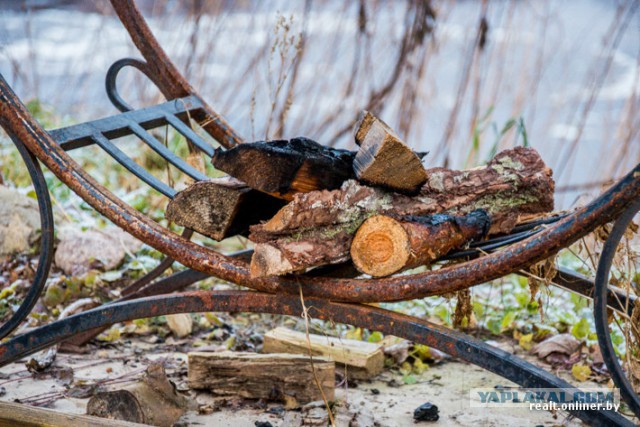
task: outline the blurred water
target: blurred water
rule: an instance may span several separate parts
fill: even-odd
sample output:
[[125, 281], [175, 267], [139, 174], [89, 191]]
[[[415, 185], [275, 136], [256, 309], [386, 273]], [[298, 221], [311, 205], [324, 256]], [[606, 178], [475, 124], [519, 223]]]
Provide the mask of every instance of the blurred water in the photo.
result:
[[[559, 178], [559, 186], [588, 183], [619, 176], [640, 161], [640, 12], [629, 16], [620, 13], [623, 3], [595, 0], [575, 1], [491, 1], [486, 15], [489, 26], [487, 46], [472, 70], [446, 151], [442, 145], [461, 84], [481, 12], [481, 1], [433, 2], [438, 12], [434, 35], [429, 38], [422, 76], [416, 81], [399, 81], [378, 113], [394, 128], [408, 119], [403, 109], [415, 94], [415, 113], [402, 137], [417, 150], [432, 152], [425, 163], [439, 166], [447, 159], [452, 168], [468, 165], [474, 123], [471, 117], [491, 112], [483, 128], [478, 162], [487, 157], [496, 140], [493, 128], [500, 129], [511, 118], [523, 117], [530, 145], [538, 149]], [[368, 10], [366, 59], [358, 40], [358, 2], [316, 1], [305, 16], [304, 2], [212, 2], [198, 21], [188, 14], [190, 2], [144, 2], [145, 15], [164, 49], [204, 97], [247, 139], [264, 138], [273, 100], [274, 70], [278, 70], [279, 56], [269, 52], [275, 41], [278, 16], [293, 17], [289, 38], [306, 28], [307, 40], [283, 136], [305, 135], [323, 143], [354, 148], [349, 134], [332, 139], [363, 107], [369, 93], [381, 87], [391, 76], [403, 32], [406, 2], [371, 3]], [[70, 5], [23, 10], [24, 2], [0, 1], [0, 72], [24, 100], [36, 97], [77, 121], [116, 113], [104, 94], [104, 75], [109, 65], [123, 56], [139, 56], [107, 2], [61, 2]], [[127, 99], [151, 101], [157, 98], [154, 91], [132, 72], [123, 72], [122, 91]], [[569, 207], [583, 191], [577, 190], [560, 193], [559, 207]], [[358, 81], [351, 95], [345, 97], [345, 88], [354, 71], [357, 62]], [[580, 138], [563, 173], [558, 170], [578, 134]], [[516, 143], [513, 130], [500, 140], [498, 148], [506, 148]], [[30, 6], [51, 6], [52, 1], [26, 2]], [[611, 48], [618, 30], [626, 22], [615, 48]], [[583, 113], [593, 93], [595, 97], [587, 115]], [[411, 57], [410, 66], [418, 67], [418, 60]], [[333, 121], [324, 121], [336, 111]], [[597, 75], [604, 76], [599, 88]]]

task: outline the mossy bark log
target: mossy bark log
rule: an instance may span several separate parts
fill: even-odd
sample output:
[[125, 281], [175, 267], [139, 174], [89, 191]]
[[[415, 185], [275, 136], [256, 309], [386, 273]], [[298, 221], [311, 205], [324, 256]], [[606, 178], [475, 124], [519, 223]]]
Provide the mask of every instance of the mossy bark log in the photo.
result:
[[436, 168], [428, 170], [428, 180], [417, 196], [412, 197], [362, 185], [352, 180], [345, 182], [340, 189], [298, 194], [269, 221], [251, 227], [250, 239], [258, 244], [252, 259], [252, 271], [255, 276], [281, 274], [303, 271], [307, 268], [322, 265], [340, 263], [350, 258], [348, 248], [356, 231], [365, 220], [373, 215], [424, 216], [440, 213], [455, 215], [465, 215], [477, 210], [484, 210], [492, 220], [488, 234], [508, 233], [515, 225], [520, 216], [553, 211], [553, 196], [554, 184], [551, 172], [534, 149], [520, 147], [501, 152], [484, 167], [463, 171]]

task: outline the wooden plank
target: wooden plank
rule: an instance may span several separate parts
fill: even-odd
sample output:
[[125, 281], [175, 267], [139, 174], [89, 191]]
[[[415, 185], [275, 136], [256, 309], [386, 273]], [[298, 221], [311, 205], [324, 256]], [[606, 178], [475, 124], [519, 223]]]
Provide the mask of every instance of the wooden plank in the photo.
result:
[[358, 179], [365, 183], [405, 194], [417, 194], [422, 186], [427, 180], [427, 174], [417, 154], [410, 149], [386, 123], [365, 111], [355, 134], [356, 143], [360, 146], [353, 163], [353, 168]]
[[325, 358], [313, 357], [313, 367], [308, 356], [285, 354], [265, 354], [234, 352], [193, 352], [188, 354], [188, 381], [191, 389], [206, 389], [217, 395], [228, 396], [239, 396], [245, 398], [283, 401], [289, 404], [293, 398], [298, 404], [302, 404], [323, 399], [322, 393], [315, 381], [316, 376], [327, 400], [334, 400], [335, 372], [335, 363]]
[[144, 426], [142, 424], [101, 418], [79, 414], [68, 414], [49, 409], [24, 405], [22, 404], [10, 402], [0, 402], [0, 427], [13, 427], [17, 426], [40, 427], [128, 427]]
[[349, 339], [343, 339], [314, 334], [310, 334], [308, 341], [305, 333], [297, 332], [283, 327], [279, 327], [268, 332], [264, 337], [263, 352], [268, 353], [281, 353], [308, 354], [311, 347], [311, 354], [326, 357], [347, 368], [347, 373], [350, 377], [358, 379], [368, 379], [381, 373], [384, 367], [384, 355], [382, 350], [377, 344]]

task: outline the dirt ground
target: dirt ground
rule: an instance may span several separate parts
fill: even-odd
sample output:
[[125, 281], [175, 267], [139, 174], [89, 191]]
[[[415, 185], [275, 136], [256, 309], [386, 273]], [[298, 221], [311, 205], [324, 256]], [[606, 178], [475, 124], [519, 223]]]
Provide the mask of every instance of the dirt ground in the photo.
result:
[[[68, 413], [85, 413], [88, 398], [96, 381], [102, 388], [114, 389], [137, 380], [147, 365], [153, 361], [163, 361], [168, 374], [180, 390], [185, 390], [198, 402], [194, 409], [181, 418], [179, 425], [253, 427], [256, 421], [268, 421], [274, 426], [286, 425], [280, 405], [271, 403], [267, 406], [256, 401], [224, 400], [215, 399], [207, 392], [187, 391], [186, 377], [188, 348], [183, 345], [177, 352], [170, 342], [159, 345], [136, 341], [112, 345], [84, 354], [59, 353], [53, 366], [47, 373], [34, 375], [25, 369], [24, 361], [0, 369], [0, 399], [8, 401], [19, 400], [28, 404], [37, 404]], [[514, 385], [500, 377], [472, 365], [452, 360], [448, 360], [431, 367], [419, 376], [416, 384], [405, 385], [399, 372], [387, 371], [371, 381], [359, 381], [348, 388], [340, 386], [335, 397], [353, 412], [365, 414], [380, 426], [414, 426], [413, 411], [424, 402], [431, 402], [439, 407], [440, 420], [436, 422], [422, 422], [417, 425], [476, 426], [521, 426], [554, 425], [575, 426], [582, 425], [581, 421], [569, 418], [567, 413], [553, 413], [517, 408], [470, 408], [469, 389], [476, 387], [489, 387]], [[197, 407], [213, 403], [216, 408], [212, 413], [199, 414]], [[563, 375], [568, 381], [569, 375]]]

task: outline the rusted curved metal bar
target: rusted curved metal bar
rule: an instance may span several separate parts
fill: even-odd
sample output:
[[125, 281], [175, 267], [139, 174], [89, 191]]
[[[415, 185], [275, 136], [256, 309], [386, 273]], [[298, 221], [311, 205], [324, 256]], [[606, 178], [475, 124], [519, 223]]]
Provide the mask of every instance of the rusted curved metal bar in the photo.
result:
[[17, 138], [63, 182], [99, 212], [132, 235], [190, 268], [260, 291], [296, 294], [301, 280], [305, 295], [340, 301], [359, 302], [373, 302], [406, 300], [441, 294], [458, 290], [504, 276], [550, 256], [579, 239], [597, 227], [612, 220], [632, 201], [640, 196], [640, 164], [621, 180], [589, 205], [533, 236], [509, 247], [508, 251], [501, 251], [470, 261], [419, 274], [382, 279], [361, 279], [301, 278], [292, 277], [255, 279], [250, 277], [247, 263], [224, 256], [215, 251], [198, 245], [164, 228], [124, 203], [85, 172], [36, 122], [13, 92], [4, 79], [0, 77], [0, 123], [8, 133]]
[[609, 325], [608, 289], [610, 273], [618, 246], [634, 217], [640, 210], [640, 199], [638, 199], [617, 220], [606, 241], [601, 254], [597, 270], [594, 300], [594, 317], [599, 345], [605, 363], [615, 384], [620, 390], [621, 395], [636, 416], [640, 418], [640, 396], [634, 391], [633, 387], [624, 372], [619, 362], [611, 340]]
[[[166, 98], [170, 100], [191, 95], [198, 96], [193, 88], [181, 74], [160, 46], [134, 1], [130, 0], [110, 0], [120, 20], [130, 35], [134, 44], [145, 59], [152, 79]], [[207, 117], [203, 119], [203, 128], [210, 134], [223, 146], [228, 148], [240, 144], [243, 140], [220, 115], [215, 112], [206, 102], [199, 97], [207, 113]]]
[[[146, 317], [187, 312], [223, 311], [228, 312], [255, 312], [301, 316], [304, 310], [300, 297], [241, 291], [197, 291], [167, 296], [146, 298], [104, 306], [60, 320], [14, 338], [0, 346], [0, 366], [64, 340], [76, 333], [114, 323]], [[439, 349], [451, 355], [479, 366], [528, 388], [561, 388], [570, 396], [578, 390], [566, 382], [539, 368], [524, 361], [513, 355], [460, 332], [419, 319], [379, 308], [364, 305], [333, 303], [324, 300], [306, 299], [304, 303], [308, 312], [312, 317], [366, 328], [401, 337]], [[606, 425], [633, 426], [629, 421], [613, 411], [587, 411], [571, 412], [576, 416], [593, 425]]]
[[54, 251], [54, 224], [52, 207], [48, 188], [41, 168], [37, 160], [18, 139], [13, 141], [26, 166], [34, 188], [38, 205], [40, 220], [40, 237], [38, 265], [32, 282], [23, 300], [18, 308], [7, 321], [0, 325], [0, 339], [4, 338], [17, 328], [29, 314], [37, 302], [44, 288], [52, 263]]

